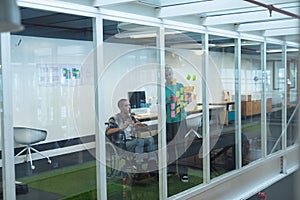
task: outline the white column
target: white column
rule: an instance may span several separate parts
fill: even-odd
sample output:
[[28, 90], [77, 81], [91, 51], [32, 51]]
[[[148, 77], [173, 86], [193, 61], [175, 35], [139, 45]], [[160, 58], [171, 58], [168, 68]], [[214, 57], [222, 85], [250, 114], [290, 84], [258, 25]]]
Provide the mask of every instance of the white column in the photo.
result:
[[93, 18], [93, 29], [94, 51], [94, 76], [95, 98], [95, 110], [96, 114], [95, 123], [95, 128], [96, 134], [95, 132], [96, 144], [96, 166], [97, 178], [96, 176], [97, 184], [97, 199], [102, 200], [106, 200], [107, 198], [106, 170], [106, 155], [105, 134], [104, 132], [105, 128], [104, 123], [105, 119], [104, 119], [102, 114], [104, 109], [102, 101], [103, 95], [103, 87], [102, 83], [99, 78], [101, 73], [101, 69], [103, 68], [103, 23], [102, 18], [98, 16], [99, 17]]
[[164, 85], [165, 79], [165, 29], [161, 27], [160, 26], [157, 42], [159, 64], [160, 63], [158, 70], [158, 81], [157, 85], [158, 93], [158, 104], [163, 106], [158, 106], [158, 131], [159, 129], [158, 138], [158, 150], [159, 160], [158, 158], [159, 164], [159, 199], [164, 200], [162, 199], [167, 199], [168, 184], [167, 183], [167, 152], [166, 145], [167, 147], [166, 136], [166, 130], [165, 123], [164, 125], [166, 115], [164, 106], [162, 105], [166, 105], [165, 98], [165, 89]]
[[3, 199], [10, 200], [16, 200], [15, 189], [15, 175], [14, 154], [13, 119], [12, 112], [13, 114], [12, 104], [13, 100], [12, 93], [12, 83], [11, 60], [10, 35], [9, 33], [1, 33], [0, 43], [1, 47], [0, 54], [0, 61], [2, 73], [3, 97], [2, 107], [1, 134], [2, 158], [2, 167]]
[[237, 169], [241, 168], [242, 164], [242, 147], [241, 140], [242, 142], [241, 123], [241, 38], [237, 38], [236, 40], [235, 38], [235, 61], [234, 59], [235, 65], [235, 145], [236, 169]]
[[208, 42], [209, 40], [207, 31], [206, 33], [202, 35], [202, 43], [204, 54], [203, 54], [202, 75], [202, 96], [203, 116], [203, 120], [204, 118], [202, 131], [203, 133], [203, 182], [206, 183], [210, 183], [210, 137], [209, 131], [210, 133], [209, 122], [209, 97], [207, 81], [206, 81], [209, 77], [208, 78], [207, 70], [209, 66], [209, 46]]

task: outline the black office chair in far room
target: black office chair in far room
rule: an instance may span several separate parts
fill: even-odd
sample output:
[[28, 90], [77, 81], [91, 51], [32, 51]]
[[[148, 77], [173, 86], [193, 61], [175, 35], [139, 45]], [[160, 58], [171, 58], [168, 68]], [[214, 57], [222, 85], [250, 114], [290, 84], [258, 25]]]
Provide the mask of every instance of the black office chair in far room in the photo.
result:
[[29, 161], [31, 165], [31, 169], [33, 170], [36, 168], [33, 164], [32, 154], [31, 150], [32, 151], [47, 159], [48, 163], [51, 164], [51, 161], [49, 157], [43, 154], [39, 151], [32, 147], [32, 145], [45, 140], [47, 136], [47, 131], [38, 129], [23, 127], [14, 127], [14, 138], [15, 142], [22, 145], [26, 145], [26, 147], [18, 153], [15, 157], [16, 158], [22, 155], [26, 150], [26, 154], [24, 159], [25, 163]]

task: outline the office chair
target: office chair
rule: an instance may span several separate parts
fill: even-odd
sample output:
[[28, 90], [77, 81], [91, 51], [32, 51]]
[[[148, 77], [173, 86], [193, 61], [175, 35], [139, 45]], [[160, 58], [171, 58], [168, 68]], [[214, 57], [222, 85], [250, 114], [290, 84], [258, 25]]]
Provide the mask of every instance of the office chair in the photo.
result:
[[187, 129], [188, 131], [185, 136], [186, 138], [191, 134], [193, 133], [194, 134], [199, 138], [203, 137], [201, 135], [201, 129], [200, 129], [202, 125], [202, 113], [196, 113], [188, 115], [186, 119], [187, 125]]
[[[33, 170], [35, 169], [35, 165], [34, 167], [33, 163], [31, 150], [41, 155], [42, 157], [47, 158], [49, 164], [51, 164], [51, 161], [49, 157], [43, 154], [31, 146], [32, 145], [41, 141], [43, 141], [45, 140], [47, 136], [47, 132], [44, 130], [35, 129], [31, 128], [21, 127], [14, 127], [14, 136], [15, 142], [19, 144], [26, 145], [26, 147], [15, 156], [15, 158], [21, 155], [22, 153], [26, 151], [25, 162], [27, 162], [29, 161], [31, 165], [31, 169]], [[28, 158], [29, 156], [29, 160]]]

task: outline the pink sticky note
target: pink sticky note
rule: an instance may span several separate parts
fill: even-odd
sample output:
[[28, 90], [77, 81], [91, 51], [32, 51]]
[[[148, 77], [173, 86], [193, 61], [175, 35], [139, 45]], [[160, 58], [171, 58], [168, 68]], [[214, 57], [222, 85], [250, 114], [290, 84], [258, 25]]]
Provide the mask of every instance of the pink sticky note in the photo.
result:
[[175, 103], [171, 103], [171, 110], [174, 110], [175, 108]]
[[175, 111], [171, 111], [171, 118], [175, 118]]

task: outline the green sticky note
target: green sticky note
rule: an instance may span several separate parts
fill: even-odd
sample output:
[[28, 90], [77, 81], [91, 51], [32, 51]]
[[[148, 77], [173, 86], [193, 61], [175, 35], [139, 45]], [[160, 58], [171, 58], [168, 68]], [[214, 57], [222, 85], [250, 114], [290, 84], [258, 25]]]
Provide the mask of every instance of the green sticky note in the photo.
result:
[[194, 109], [192, 110], [197, 111], [198, 107], [199, 106], [194, 106]]
[[190, 80], [191, 79], [191, 75], [189, 73], [187, 76], [187, 80]]
[[192, 80], [195, 81], [196, 79], [196, 75], [193, 75]]

